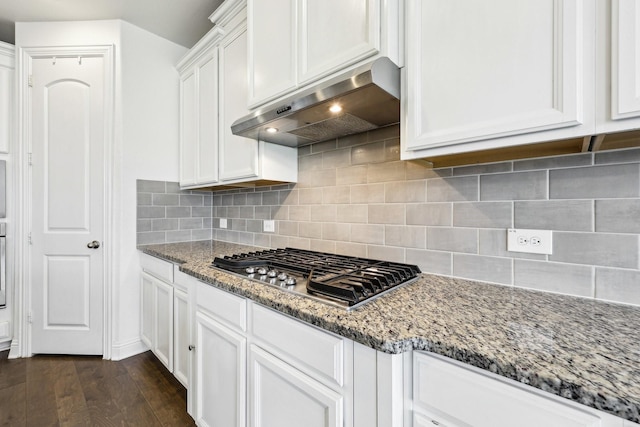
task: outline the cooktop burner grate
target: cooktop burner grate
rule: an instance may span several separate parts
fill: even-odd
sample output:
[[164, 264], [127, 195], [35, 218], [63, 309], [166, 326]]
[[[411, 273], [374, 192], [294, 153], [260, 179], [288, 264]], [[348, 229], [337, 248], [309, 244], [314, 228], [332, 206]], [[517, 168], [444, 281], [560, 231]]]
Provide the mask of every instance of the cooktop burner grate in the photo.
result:
[[351, 309], [394, 288], [414, 281], [420, 272], [419, 268], [414, 265], [332, 254], [292, 248], [285, 248], [237, 254], [214, 259], [213, 266], [296, 293], [314, 296], [326, 302], [330, 302]]

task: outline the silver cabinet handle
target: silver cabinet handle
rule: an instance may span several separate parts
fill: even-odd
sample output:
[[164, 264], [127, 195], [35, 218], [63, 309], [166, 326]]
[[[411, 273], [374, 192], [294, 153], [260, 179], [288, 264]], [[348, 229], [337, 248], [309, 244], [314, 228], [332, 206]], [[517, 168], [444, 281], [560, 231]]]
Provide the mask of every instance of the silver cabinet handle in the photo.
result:
[[88, 243], [87, 246], [88, 248], [92, 249], [96, 249], [100, 247], [100, 242], [99, 242], [95, 240], [93, 241]]

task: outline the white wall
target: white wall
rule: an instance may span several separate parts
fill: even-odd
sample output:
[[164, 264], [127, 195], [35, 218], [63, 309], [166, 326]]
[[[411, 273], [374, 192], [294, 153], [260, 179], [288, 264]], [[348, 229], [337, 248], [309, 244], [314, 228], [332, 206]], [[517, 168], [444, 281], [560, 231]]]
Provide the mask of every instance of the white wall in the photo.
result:
[[135, 351], [135, 343], [139, 342], [140, 297], [139, 282], [140, 268], [136, 240], [136, 178], [145, 179], [179, 181], [179, 81], [175, 65], [188, 49], [156, 36], [126, 22], [122, 22], [122, 111], [123, 121], [122, 170], [120, 176], [121, 196], [119, 213], [121, 217], [117, 222], [121, 227], [116, 233], [120, 238], [120, 295], [114, 295], [115, 307], [119, 312], [119, 324], [114, 335], [121, 350], [113, 353], [113, 358], [123, 358]]
[[112, 242], [116, 255], [111, 270], [115, 283], [113, 290], [112, 358], [120, 359], [144, 350], [139, 338], [140, 301], [138, 254], [135, 247], [136, 237], [136, 178], [178, 181], [179, 93], [179, 79], [174, 66], [188, 49], [120, 20], [100, 21], [29, 23], [16, 23], [16, 47], [99, 45], [115, 45], [115, 93], [113, 190], [114, 218], [113, 225], [117, 241]]

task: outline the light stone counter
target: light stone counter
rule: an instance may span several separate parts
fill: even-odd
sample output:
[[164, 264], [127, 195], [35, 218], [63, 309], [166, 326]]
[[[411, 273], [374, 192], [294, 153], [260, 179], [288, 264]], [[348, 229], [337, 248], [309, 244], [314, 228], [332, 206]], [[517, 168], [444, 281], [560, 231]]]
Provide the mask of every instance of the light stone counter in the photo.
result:
[[478, 367], [635, 422], [640, 422], [640, 308], [579, 298], [424, 274], [418, 281], [395, 290], [350, 312], [226, 273], [211, 267], [211, 261], [217, 256], [264, 249], [216, 241], [193, 242], [143, 246], [138, 249], [148, 254], [181, 264], [180, 270], [201, 280], [383, 352], [399, 353], [413, 349], [430, 351]]

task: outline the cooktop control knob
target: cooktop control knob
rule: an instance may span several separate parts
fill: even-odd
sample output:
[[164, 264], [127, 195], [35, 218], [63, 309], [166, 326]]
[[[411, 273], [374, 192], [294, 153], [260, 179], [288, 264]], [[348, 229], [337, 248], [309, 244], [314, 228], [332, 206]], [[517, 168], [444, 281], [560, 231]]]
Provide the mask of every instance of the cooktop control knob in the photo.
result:
[[296, 283], [296, 279], [293, 277], [288, 277], [284, 282], [286, 285], [291, 286], [295, 285]]
[[275, 278], [278, 274], [278, 272], [277, 271], [272, 269], [267, 272], [267, 276], [271, 278]]
[[287, 278], [288, 277], [286, 273], [282, 272], [278, 274], [277, 278], [281, 281], [285, 281]]
[[250, 266], [246, 268], [245, 271], [248, 274], [254, 274], [256, 271], [255, 267], [251, 266]]
[[258, 274], [262, 275], [266, 275], [267, 273], [267, 269], [264, 267], [260, 267], [260, 269], [259, 267], [257, 271], [258, 273]]

